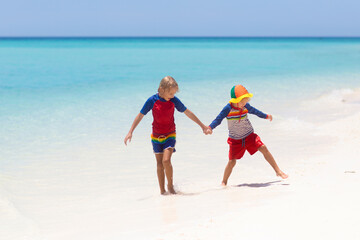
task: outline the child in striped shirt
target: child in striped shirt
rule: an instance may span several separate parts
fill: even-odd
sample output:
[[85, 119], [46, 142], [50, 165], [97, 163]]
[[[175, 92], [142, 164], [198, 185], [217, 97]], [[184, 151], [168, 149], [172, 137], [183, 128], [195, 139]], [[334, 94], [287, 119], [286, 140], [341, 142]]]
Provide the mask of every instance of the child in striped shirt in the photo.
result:
[[272, 115], [269, 115], [262, 112], [253, 107], [248, 103], [253, 95], [246, 90], [246, 88], [241, 85], [236, 85], [231, 90], [231, 99], [227, 105], [223, 109], [220, 113], [210, 125], [210, 127], [206, 132], [207, 134], [211, 134], [213, 129], [220, 125], [223, 119], [226, 117], [228, 121], [229, 137], [227, 141], [229, 145], [229, 161], [225, 169], [222, 184], [226, 187], [229, 176], [230, 177], [232, 170], [235, 165], [237, 160], [242, 158], [246, 150], [252, 155], [259, 151], [263, 154], [265, 158], [275, 171], [277, 176], [285, 179], [289, 176], [281, 171], [270, 152], [261, 140], [259, 136], [255, 133], [247, 115], [248, 113], [256, 115], [261, 118], [272, 120]]

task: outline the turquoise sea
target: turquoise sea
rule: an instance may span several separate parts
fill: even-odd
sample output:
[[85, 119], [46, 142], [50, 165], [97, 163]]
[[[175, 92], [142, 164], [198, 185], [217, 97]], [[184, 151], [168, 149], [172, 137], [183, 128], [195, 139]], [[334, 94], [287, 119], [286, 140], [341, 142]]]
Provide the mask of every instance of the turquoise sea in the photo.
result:
[[[356, 89], [360, 87], [360, 38], [0, 38], [0, 212], [0, 231], [8, 239], [16, 239], [19, 235], [34, 239], [56, 239], [73, 234], [81, 238], [84, 233], [67, 222], [68, 218], [73, 223], [98, 215], [104, 217], [107, 223], [115, 221], [124, 222], [130, 221], [115, 216], [130, 214], [130, 209], [138, 209], [139, 204], [152, 208], [151, 201], [158, 193], [154, 158], [149, 140], [151, 129], [151, 115], [147, 116], [135, 131], [132, 141], [128, 147], [124, 146], [123, 140], [134, 118], [148, 97], [155, 93], [162, 78], [168, 74], [177, 80], [181, 91], [177, 95], [205, 124], [209, 124], [227, 102], [233, 85], [242, 84], [255, 95], [252, 102], [258, 108], [282, 119], [289, 117], [296, 118], [301, 114], [294, 108], [305, 101], [342, 89]], [[220, 162], [200, 150], [208, 146], [198, 127], [185, 117], [177, 113], [179, 158], [192, 158], [191, 162], [178, 159], [178, 166], [174, 162], [175, 182], [179, 188], [187, 189], [192, 182], [191, 178], [200, 179], [199, 175], [221, 174], [226, 161], [221, 160], [221, 170], [208, 170], [203, 166], [199, 167], [196, 159], [200, 154], [199, 160], [209, 159], [208, 168]], [[218, 149], [226, 148], [226, 126], [218, 136], [223, 143]], [[106, 239], [116, 238], [122, 235], [114, 233]], [[132, 227], [125, 224], [127, 230], [131, 232]], [[216, 144], [213, 137], [210, 144]], [[155, 201], [162, 201], [155, 197]]]
[[155, 92], [162, 77], [171, 74], [179, 83], [181, 96], [186, 97], [185, 102], [192, 110], [208, 112], [214, 109], [212, 116], [223, 104], [223, 100], [227, 99], [229, 90], [235, 84], [242, 84], [255, 93], [259, 101], [271, 103], [271, 99], [279, 99], [285, 102], [295, 98], [304, 98], [335, 89], [359, 86], [360, 60], [360, 38], [354, 38], [18, 38], [1, 38], [0, 43], [0, 121], [1, 129], [0, 136], [1, 154], [7, 163], [16, 165], [25, 159], [19, 159], [19, 153], [30, 152], [50, 143], [55, 148], [60, 148], [64, 145], [82, 144], [89, 141], [120, 140], [127, 130], [132, 120], [146, 99]]

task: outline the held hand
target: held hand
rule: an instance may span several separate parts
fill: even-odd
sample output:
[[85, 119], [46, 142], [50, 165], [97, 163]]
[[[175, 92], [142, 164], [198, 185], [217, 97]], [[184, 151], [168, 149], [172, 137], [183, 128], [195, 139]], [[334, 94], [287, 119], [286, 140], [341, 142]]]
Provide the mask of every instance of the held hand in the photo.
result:
[[207, 134], [207, 128], [204, 124], [202, 127], [203, 134], [204, 133], [206, 136]]
[[129, 144], [131, 142], [132, 134], [133, 133], [128, 133], [124, 140], [125, 145], [127, 145], [127, 141], [129, 141]]
[[207, 127], [204, 129], [203, 130], [203, 131], [205, 135], [209, 135], [210, 134], [211, 135], [212, 134], [212, 130], [211, 127], [207, 126], [209, 127]]
[[271, 122], [273, 119], [272, 115], [270, 115], [270, 113], [267, 117], [267, 120], [268, 118]]

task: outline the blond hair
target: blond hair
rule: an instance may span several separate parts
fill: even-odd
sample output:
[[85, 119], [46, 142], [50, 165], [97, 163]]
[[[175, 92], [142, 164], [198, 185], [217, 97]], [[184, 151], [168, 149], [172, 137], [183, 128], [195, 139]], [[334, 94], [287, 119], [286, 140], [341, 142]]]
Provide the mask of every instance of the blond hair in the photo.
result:
[[176, 81], [173, 77], [169, 76], [165, 76], [167, 77], [164, 77], [161, 81], [159, 85], [158, 91], [160, 92], [160, 89], [166, 90], [170, 90], [172, 88], [176, 88], [178, 92], [178, 85]]

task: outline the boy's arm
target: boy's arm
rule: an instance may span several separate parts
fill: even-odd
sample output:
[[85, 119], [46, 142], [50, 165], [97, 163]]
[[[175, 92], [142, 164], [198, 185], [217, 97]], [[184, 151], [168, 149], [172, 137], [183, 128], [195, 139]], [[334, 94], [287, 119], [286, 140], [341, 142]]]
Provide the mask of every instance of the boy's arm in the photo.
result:
[[264, 113], [263, 112], [259, 110], [254, 107], [252, 107], [248, 102], [245, 106], [245, 107], [251, 115], [252, 114], [257, 115], [258, 117], [266, 119], [270, 119], [270, 121], [272, 120], [272, 116]]
[[182, 113], [186, 111], [187, 109], [185, 105], [180, 101], [180, 99], [175, 96], [173, 96], [175, 97], [170, 100], [171, 101], [174, 103], [175, 107], [178, 111]]
[[153, 108], [154, 104], [157, 99], [157, 95], [156, 94], [148, 98], [144, 105], [140, 111], [140, 113], [136, 116], [130, 129], [127, 135], [124, 140], [125, 145], [127, 145], [127, 141], [131, 142], [132, 134], [135, 129], [145, 115]]
[[231, 105], [229, 104], [227, 104], [222, 110], [219, 115], [215, 118], [211, 124], [209, 125], [211, 129], [213, 129], [217, 127], [217, 126], [221, 124], [222, 120], [228, 115], [231, 110]]
[[206, 132], [208, 128], [208, 127], [203, 124], [196, 116], [195, 114], [188, 109], [187, 108], [184, 112], [187, 117], [188, 117], [196, 123], [201, 127], [204, 133], [206, 133]]
[[124, 140], [125, 145], [127, 145], [127, 141], [131, 142], [132, 134], [135, 129], [140, 122], [144, 116], [144, 114], [140, 113], [135, 117], [135, 118], [131, 127], [127, 135]]

